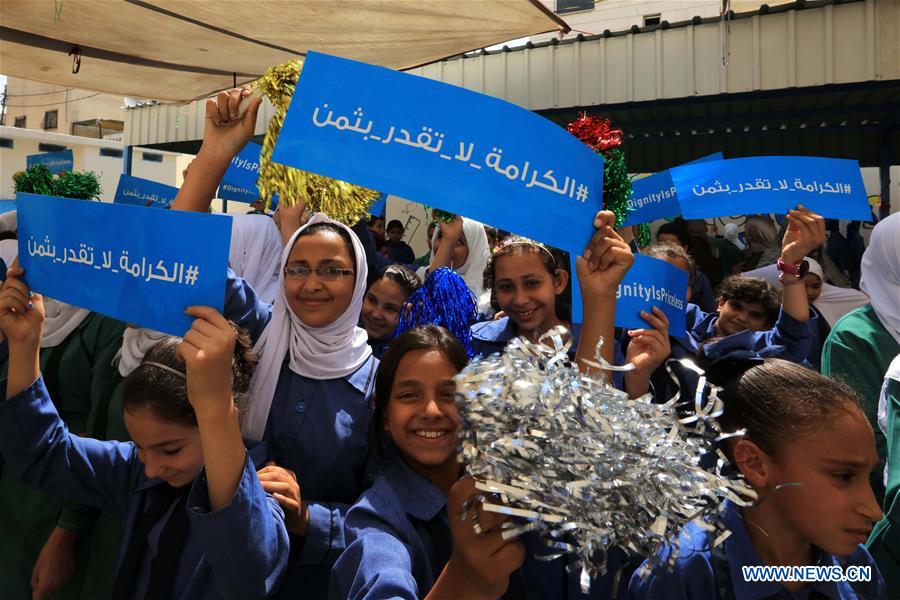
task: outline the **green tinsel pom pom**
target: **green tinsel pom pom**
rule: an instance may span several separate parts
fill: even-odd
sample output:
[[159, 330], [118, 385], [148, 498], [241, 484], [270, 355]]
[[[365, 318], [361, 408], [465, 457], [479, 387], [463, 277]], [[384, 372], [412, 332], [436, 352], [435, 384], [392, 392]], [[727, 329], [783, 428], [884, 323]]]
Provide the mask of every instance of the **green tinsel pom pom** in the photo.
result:
[[649, 223], [645, 223], [638, 226], [637, 235], [636, 237], [638, 245], [641, 249], [651, 244], [651, 233]]
[[20, 171], [14, 174], [13, 178], [16, 192], [30, 193], [42, 195], [53, 195], [53, 176], [47, 166], [42, 164], [38, 164], [30, 167], [25, 171]]
[[68, 171], [60, 174], [54, 182], [54, 195], [60, 197], [83, 199], [98, 199], [101, 193], [101, 189], [98, 176], [93, 172], [80, 172]]
[[604, 209], [614, 212], [616, 218], [615, 227], [620, 227], [627, 217], [629, 212], [628, 202], [632, 196], [631, 178], [628, 174], [624, 151], [618, 148], [611, 148], [601, 152], [604, 158], [604, 182], [603, 199]]
[[64, 172], [55, 178], [44, 164], [38, 164], [30, 167], [25, 171], [17, 172], [13, 177], [16, 192], [30, 193], [50, 196], [80, 199], [98, 199], [101, 193], [99, 178], [94, 172]]

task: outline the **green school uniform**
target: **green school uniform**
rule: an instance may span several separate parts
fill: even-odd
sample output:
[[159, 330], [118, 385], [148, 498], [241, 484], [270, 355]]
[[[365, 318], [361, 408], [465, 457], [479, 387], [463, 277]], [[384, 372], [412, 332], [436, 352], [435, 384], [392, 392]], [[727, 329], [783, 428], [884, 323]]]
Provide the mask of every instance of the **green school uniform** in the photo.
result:
[[884, 516], [875, 526], [871, 534], [867, 545], [884, 579], [888, 589], [900, 590], [900, 493], [900, 420], [900, 379], [885, 379], [885, 392], [887, 411], [887, 422], [886, 431], [888, 459], [888, 467], [886, 490], [883, 506]]
[[[35, 491], [20, 482], [6, 469], [0, 472], [0, 589], [4, 598], [31, 598], [30, 580], [34, 565], [50, 533], [58, 526], [81, 532], [75, 546], [75, 572], [70, 581], [53, 595], [53, 599], [76, 599], [82, 597], [82, 587], [104, 587], [103, 577], [111, 581], [116, 565], [117, 546], [113, 547], [104, 559], [106, 573], [93, 573], [91, 578], [85, 577], [93, 526], [98, 514], [95, 510], [65, 502], [58, 498]], [[125, 323], [92, 313], [57, 347], [41, 349], [41, 369], [49, 385], [53, 401], [62, 418], [72, 432], [93, 437], [105, 437], [108, 423], [109, 400], [120, 376], [112, 361], [121, 344]], [[0, 367], [0, 385], [6, 386], [8, 363], [5, 358]], [[85, 593], [84, 598], [99, 596]]]
[[821, 371], [823, 375], [840, 380], [848, 385], [855, 391], [875, 433], [876, 448], [882, 463], [872, 472], [871, 483], [880, 504], [884, 500], [883, 473], [886, 455], [886, 441], [877, 424], [877, 406], [885, 374], [892, 360], [900, 351], [900, 345], [880, 322], [870, 303], [845, 315], [835, 325], [823, 346]]

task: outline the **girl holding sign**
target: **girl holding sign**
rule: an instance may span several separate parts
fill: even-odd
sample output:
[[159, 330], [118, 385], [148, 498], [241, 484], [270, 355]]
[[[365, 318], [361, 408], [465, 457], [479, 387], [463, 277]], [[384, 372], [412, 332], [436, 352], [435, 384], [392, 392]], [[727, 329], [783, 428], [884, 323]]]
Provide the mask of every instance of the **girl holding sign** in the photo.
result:
[[[270, 463], [258, 473], [264, 489], [274, 494], [285, 509], [291, 547], [291, 565], [277, 596], [284, 598], [325, 597], [331, 566], [344, 547], [343, 516], [365, 487], [368, 452], [367, 434], [372, 412], [370, 401], [378, 362], [367, 342], [367, 331], [357, 326], [366, 289], [367, 269], [365, 250], [358, 236], [348, 227], [318, 213], [286, 240], [279, 267], [279, 288], [273, 305], [262, 302], [254, 289], [230, 271], [226, 285], [225, 316], [249, 331], [261, 358], [250, 388], [250, 401], [241, 426], [245, 438], [267, 441]], [[243, 91], [235, 90], [207, 103], [207, 119], [203, 145], [174, 203], [173, 209], [207, 212], [213, 194], [232, 157], [243, 147], [254, 130], [257, 102], [241, 117], [238, 108]]]
[[[372, 427], [372, 444], [384, 460], [384, 472], [349, 511], [344, 525], [348, 546], [333, 568], [329, 597], [339, 599], [498, 598], [508, 591], [516, 597], [559, 598], [581, 598], [578, 568], [568, 569], [567, 558], [542, 561], [536, 554], [554, 552], [533, 538], [521, 541], [503, 539], [501, 527], [506, 518], [478, 509], [464, 509], [465, 501], [479, 493], [457, 460], [457, 433], [460, 423], [455, 400], [453, 377], [467, 364], [467, 356], [459, 341], [442, 328], [424, 325], [401, 334], [386, 353], [376, 378], [375, 411]], [[615, 218], [611, 212], [601, 212], [595, 222], [598, 230], [578, 264], [579, 282], [586, 293], [585, 311], [602, 317], [585, 324], [576, 358], [593, 360], [596, 341], [601, 336], [612, 336], [615, 311], [615, 294], [601, 295], [602, 290], [614, 290], [634, 260], [630, 249], [609, 226]], [[603, 580], [592, 582], [590, 598], [611, 598], [617, 555], [610, 554], [609, 573]]]
[[[719, 544], [703, 527], [692, 522], [683, 531], [677, 543], [661, 553], [657, 567], [648, 574], [638, 571], [630, 581], [629, 599], [790, 598], [877, 599], [889, 596], [873, 559], [863, 544], [881, 512], [869, 482], [869, 474], [878, 464], [872, 429], [850, 389], [794, 363], [778, 359], [762, 359], [748, 354], [741, 357], [725, 357], [706, 367], [709, 380], [724, 389], [718, 393], [726, 408], [721, 423], [725, 432], [746, 431], [725, 441], [728, 458], [759, 496], [754, 505], [741, 507], [726, 499], [722, 518], [731, 535]], [[817, 581], [797, 580], [797, 574], [748, 572], [753, 567], [809, 567]], [[851, 567], [870, 569], [855, 574]], [[674, 558], [674, 570], [666, 562]]]
[[288, 560], [288, 542], [283, 510], [263, 490], [256, 476], [256, 469], [241, 440], [234, 397], [245, 395], [255, 359], [249, 352], [248, 344], [216, 310], [194, 306], [187, 311], [197, 319], [182, 341], [168, 337], [152, 349], [124, 384], [124, 418], [134, 443], [104, 442], [72, 435], [58, 415], [41, 374], [38, 354], [44, 315], [43, 297], [32, 293], [20, 279], [25, 271], [12, 268], [0, 294], [0, 326], [9, 343], [9, 377], [0, 407], [0, 449], [7, 467], [35, 488], [113, 512], [126, 524], [126, 533], [113, 592], [113, 598], [267, 598], [278, 585]]
[[[502, 351], [510, 340], [521, 335], [534, 342], [544, 333], [555, 327], [563, 326], [572, 331], [573, 342], [578, 342], [582, 328], [573, 326], [562, 318], [558, 300], [569, 283], [569, 274], [545, 245], [520, 237], [512, 237], [501, 244], [492, 255], [485, 271], [485, 279], [496, 303], [506, 316], [496, 320], [472, 325], [473, 348], [477, 354], [483, 355]], [[632, 332], [635, 343], [629, 346], [630, 350], [624, 360], [635, 363], [638, 368], [623, 375], [614, 373], [614, 385], [628, 391], [633, 398], [649, 391], [649, 376], [669, 353], [667, 330], [669, 320], [657, 309], [654, 314], [645, 316], [650, 327]], [[610, 290], [581, 289], [585, 304], [616, 292], [615, 286]], [[613, 354], [606, 359], [619, 364], [623, 361], [619, 343], [615, 342]], [[585, 323], [607, 316], [584, 309]], [[611, 352], [614, 345], [610, 344], [603, 347]], [[611, 232], [624, 244], [618, 234]]]

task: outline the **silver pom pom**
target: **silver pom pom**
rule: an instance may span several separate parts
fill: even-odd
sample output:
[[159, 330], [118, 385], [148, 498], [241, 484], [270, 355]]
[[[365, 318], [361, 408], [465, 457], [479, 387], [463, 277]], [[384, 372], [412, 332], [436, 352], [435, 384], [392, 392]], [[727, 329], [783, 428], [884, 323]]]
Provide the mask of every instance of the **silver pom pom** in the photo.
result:
[[[511, 342], [504, 353], [474, 361], [456, 377], [463, 428], [461, 433], [462, 457], [483, 492], [498, 495], [501, 501], [485, 500], [482, 508], [518, 518], [504, 534], [510, 538], [530, 530], [538, 530], [545, 541], [560, 552], [575, 552], [582, 565], [582, 588], [589, 586], [589, 579], [605, 574], [607, 552], [615, 547], [654, 560], [664, 543], [676, 543], [678, 531], [692, 520], [720, 533], [717, 544], [727, 537], [717, 517], [722, 497], [745, 506], [755, 495], [744, 483], [721, 475], [725, 459], [720, 452], [717, 466], [712, 472], [699, 466], [700, 458], [711, 451], [720, 432], [714, 419], [723, 412], [714, 390], [703, 407], [698, 399], [694, 416], [678, 420], [674, 399], [663, 405], [654, 404], [649, 394], [634, 401], [607, 383], [581, 373], [568, 359], [562, 328], [547, 333], [537, 345], [520, 338]], [[598, 367], [610, 368], [596, 353]]]

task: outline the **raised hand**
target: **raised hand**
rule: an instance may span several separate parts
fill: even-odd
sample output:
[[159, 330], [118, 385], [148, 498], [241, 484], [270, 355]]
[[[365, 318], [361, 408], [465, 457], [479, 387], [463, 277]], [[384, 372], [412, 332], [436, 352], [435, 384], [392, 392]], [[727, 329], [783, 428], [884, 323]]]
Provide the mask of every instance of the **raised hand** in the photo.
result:
[[652, 327], [640, 329], [629, 330], [625, 333], [631, 338], [626, 352], [626, 362], [634, 364], [636, 369], [625, 373], [625, 389], [633, 399], [649, 391], [649, 382], [651, 374], [670, 356], [671, 348], [668, 333], [669, 322], [662, 310], [657, 307], [653, 307], [652, 314], [642, 311], [641, 316]]
[[580, 287], [585, 304], [595, 297], [614, 297], [619, 284], [634, 261], [634, 256], [629, 246], [613, 228], [616, 216], [610, 211], [602, 211], [597, 213], [594, 220], [595, 233], [588, 244], [583, 255], [576, 259], [576, 268]]
[[205, 126], [201, 151], [204, 155], [211, 156], [227, 163], [242, 149], [253, 135], [255, 130], [258, 111], [262, 101], [261, 97], [253, 98], [243, 115], [238, 111], [242, 99], [249, 97], [252, 93], [248, 86], [218, 93], [216, 98], [207, 100], [205, 108], [206, 112]]
[[42, 296], [32, 292], [28, 286], [20, 279], [24, 274], [24, 269], [18, 268], [17, 259], [7, 273], [7, 279], [0, 289], [0, 329], [10, 344], [21, 343], [35, 344], [40, 342], [45, 316]]
[[188, 399], [200, 419], [201, 413], [224, 411], [229, 413], [233, 410], [232, 387], [232, 368], [236, 338], [236, 333], [232, 325], [214, 308], [200, 306], [192, 306], [185, 312], [196, 318], [177, 350], [177, 356], [186, 363]]
[[790, 210], [787, 216], [788, 226], [783, 239], [781, 256], [784, 263], [795, 264], [800, 263], [811, 252], [822, 245], [825, 241], [825, 221], [823, 217], [814, 213], [808, 209], [798, 205], [797, 209]]

